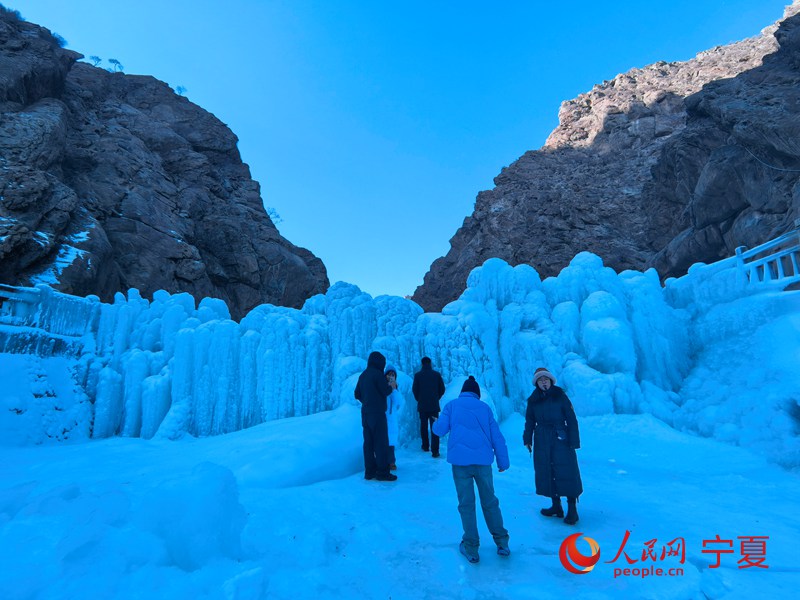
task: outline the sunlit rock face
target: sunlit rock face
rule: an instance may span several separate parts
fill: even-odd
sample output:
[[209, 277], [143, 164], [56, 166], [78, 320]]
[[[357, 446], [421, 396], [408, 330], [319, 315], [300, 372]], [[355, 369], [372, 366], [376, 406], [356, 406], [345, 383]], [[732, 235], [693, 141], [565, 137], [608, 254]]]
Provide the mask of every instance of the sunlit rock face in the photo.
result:
[[753, 38], [705, 51], [689, 61], [677, 63], [660, 62], [624, 73], [561, 105], [558, 125], [540, 150], [528, 152], [495, 177], [495, 188], [478, 194], [473, 212], [451, 240], [451, 251], [434, 262], [412, 299], [428, 310], [439, 310], [464, 290], [469, 270], [495, 256], [513, 264], [532, 264], [543, 277], [555, 275], [580, 251], [592, 251], [617, 271], [655, 267], [662, 278], [683, 275], [693, 262], [710, 262], [732, 254], [738, 245], [755, 246], [791, 228], [800, 213], [800, 19], [800, 3], [796, 1], [786, 9], [784, 19]]
[[263, 302], [298, 307], [309, 297], [328, 288], [325, 265], [309, 251], [295, 246], [281, 236], [264, 209], [259, 188], [239, 155], [236, 136], [218, 119], [153, 77], [113, 73], [76, 61], [82, 55], [60, 47], [46, 29], [17, 19], [12, 13], [0, 12], [0, 282], [18, 285], [46, 283], [70, 294], [94, 294], [107, 301], [118, 291], [136, 288], [148, 298], [158, 289], [190, 293], [197, 300], [210, 296], [224, 299], [236, 319]]

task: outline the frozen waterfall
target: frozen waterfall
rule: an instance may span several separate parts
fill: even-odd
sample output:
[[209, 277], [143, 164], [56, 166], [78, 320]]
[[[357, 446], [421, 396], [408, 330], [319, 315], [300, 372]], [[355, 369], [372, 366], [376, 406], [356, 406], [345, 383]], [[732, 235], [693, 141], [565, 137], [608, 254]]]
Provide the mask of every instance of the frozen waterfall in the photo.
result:
[[223, 301], [207, 298], [196, 305], [191, 295], [157, 292], [150, 302], [134, 290], [117, 295], [113, 304], [61, 294], [46, 288], [3, 288], [0, 315], [0, 371], [6, 380], [16, 372], [16, 383], [3, 392], [0, 425], [18, 443], [119, 435], [169, 438], [216, 435], [242, 429], [272, 419], [311, 414], [354, 402], [352, 389], [370, 351], [380, 350], [398, 370], [400, 389], [407, 399], [400, 436], [409, 441], [416, 430], [416, 411], [409, 387], [422, 356], [429, 355], [454, 394], [465, 375], [475, 374], [499, 419], [524, 409], [535, 367], [546, 366], [554, 373], [571, 398], [579, 415], [649, 412], [673, 426], [760, 448], [782, 464], [800, 465], [800, 447], [795, 436], [800, 388], [800, 292], [782, 291], [778, 285], [751, 286], [730, 261], [693, 267], [687, 276], [661, 284], [655, 271], [616, 273], [594, 255], [582, 252], [557, 276], [542, 281], [534, 268], [491, 259], [471, 273], [465, 293], [438, 313], [424, 313], [416, 303], [395, 296], [372, 297], [350, 284], [335, 283], [326, 294], [311, 297], [300, 310], [264, 305], [255, 308], [239, 323], [233, 322]]

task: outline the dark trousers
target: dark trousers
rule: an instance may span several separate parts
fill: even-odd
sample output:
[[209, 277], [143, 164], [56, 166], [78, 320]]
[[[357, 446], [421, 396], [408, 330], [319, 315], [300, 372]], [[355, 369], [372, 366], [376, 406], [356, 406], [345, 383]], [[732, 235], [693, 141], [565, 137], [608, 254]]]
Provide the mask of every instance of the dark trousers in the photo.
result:
[[432, 454], [439, 454], [439, 436], [433, 433], [432, 428], [430, 432], [431, 439], [429, 445], [429, 427], [432, 427], [433, 422], [438, 416], [439, 412], [427, 412], [419, 411], [420, 419], [420, 432], [422, 443], [422, 449], [426, 451], [430, 448]]
[[366, 414], [362, 412], [363, 446], [365, 473], [365, 477], [381, 477], [389, 474], [389, 451], [387, 422], [385, 413], [371, 414]]

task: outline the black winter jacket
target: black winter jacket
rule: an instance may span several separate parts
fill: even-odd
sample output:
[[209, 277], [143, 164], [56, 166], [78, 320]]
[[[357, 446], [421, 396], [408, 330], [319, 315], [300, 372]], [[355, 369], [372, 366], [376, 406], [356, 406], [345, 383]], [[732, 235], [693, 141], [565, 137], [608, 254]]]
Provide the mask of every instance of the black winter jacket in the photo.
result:
[[577, 419], [571, 402], [561, 387], [552, 386], [546, 393], [537, 387], [528, 399], [523, 443], [527, 446], [533, 444], [533, 459], [535, 474], [536, 494], [549, 497], [558, 496], [578, 497], [583, 491], [581, 478], [575, 450], [581, 447]]
[[423, 365], [421, 370], [415, 374], [412, 389], [413, 394], [418, 404], [418, 411], [428, 413], [440, 413], [439, 399], [445, 394], [445, 386], [441, 374], [433, 370], [430, 365]]
[[362, 403], [362, 414], [368, 415], [377, 414], [385, 414], [387, 407], [387, 397], [392, 393], [392, 389], [389, 385], [384, 374], [386, 360], [384, 356], [378, 352], [373, 352], [368, 356], [367, 367], [360, 375], [354, 392], [354, 397]]

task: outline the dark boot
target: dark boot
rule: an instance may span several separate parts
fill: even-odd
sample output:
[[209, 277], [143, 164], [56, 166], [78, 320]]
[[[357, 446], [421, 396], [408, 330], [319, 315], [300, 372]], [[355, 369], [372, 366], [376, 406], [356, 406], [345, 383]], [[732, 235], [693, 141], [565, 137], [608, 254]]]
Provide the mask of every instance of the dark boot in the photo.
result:
[[540, 510], [541, 514], [547, 517], [551, 517], [554, 516], [559, 518], [563, 518], [564, 514], [561, 502], [560, 497], [556, 496], [552, 498], [552, 506], [549, 508], [545, 508]]
[[568, 498], [568, 511], [564, 521], [567, 524], [572, 525], [578, 522], [579, 518], [576, 506], [577, 498]]

